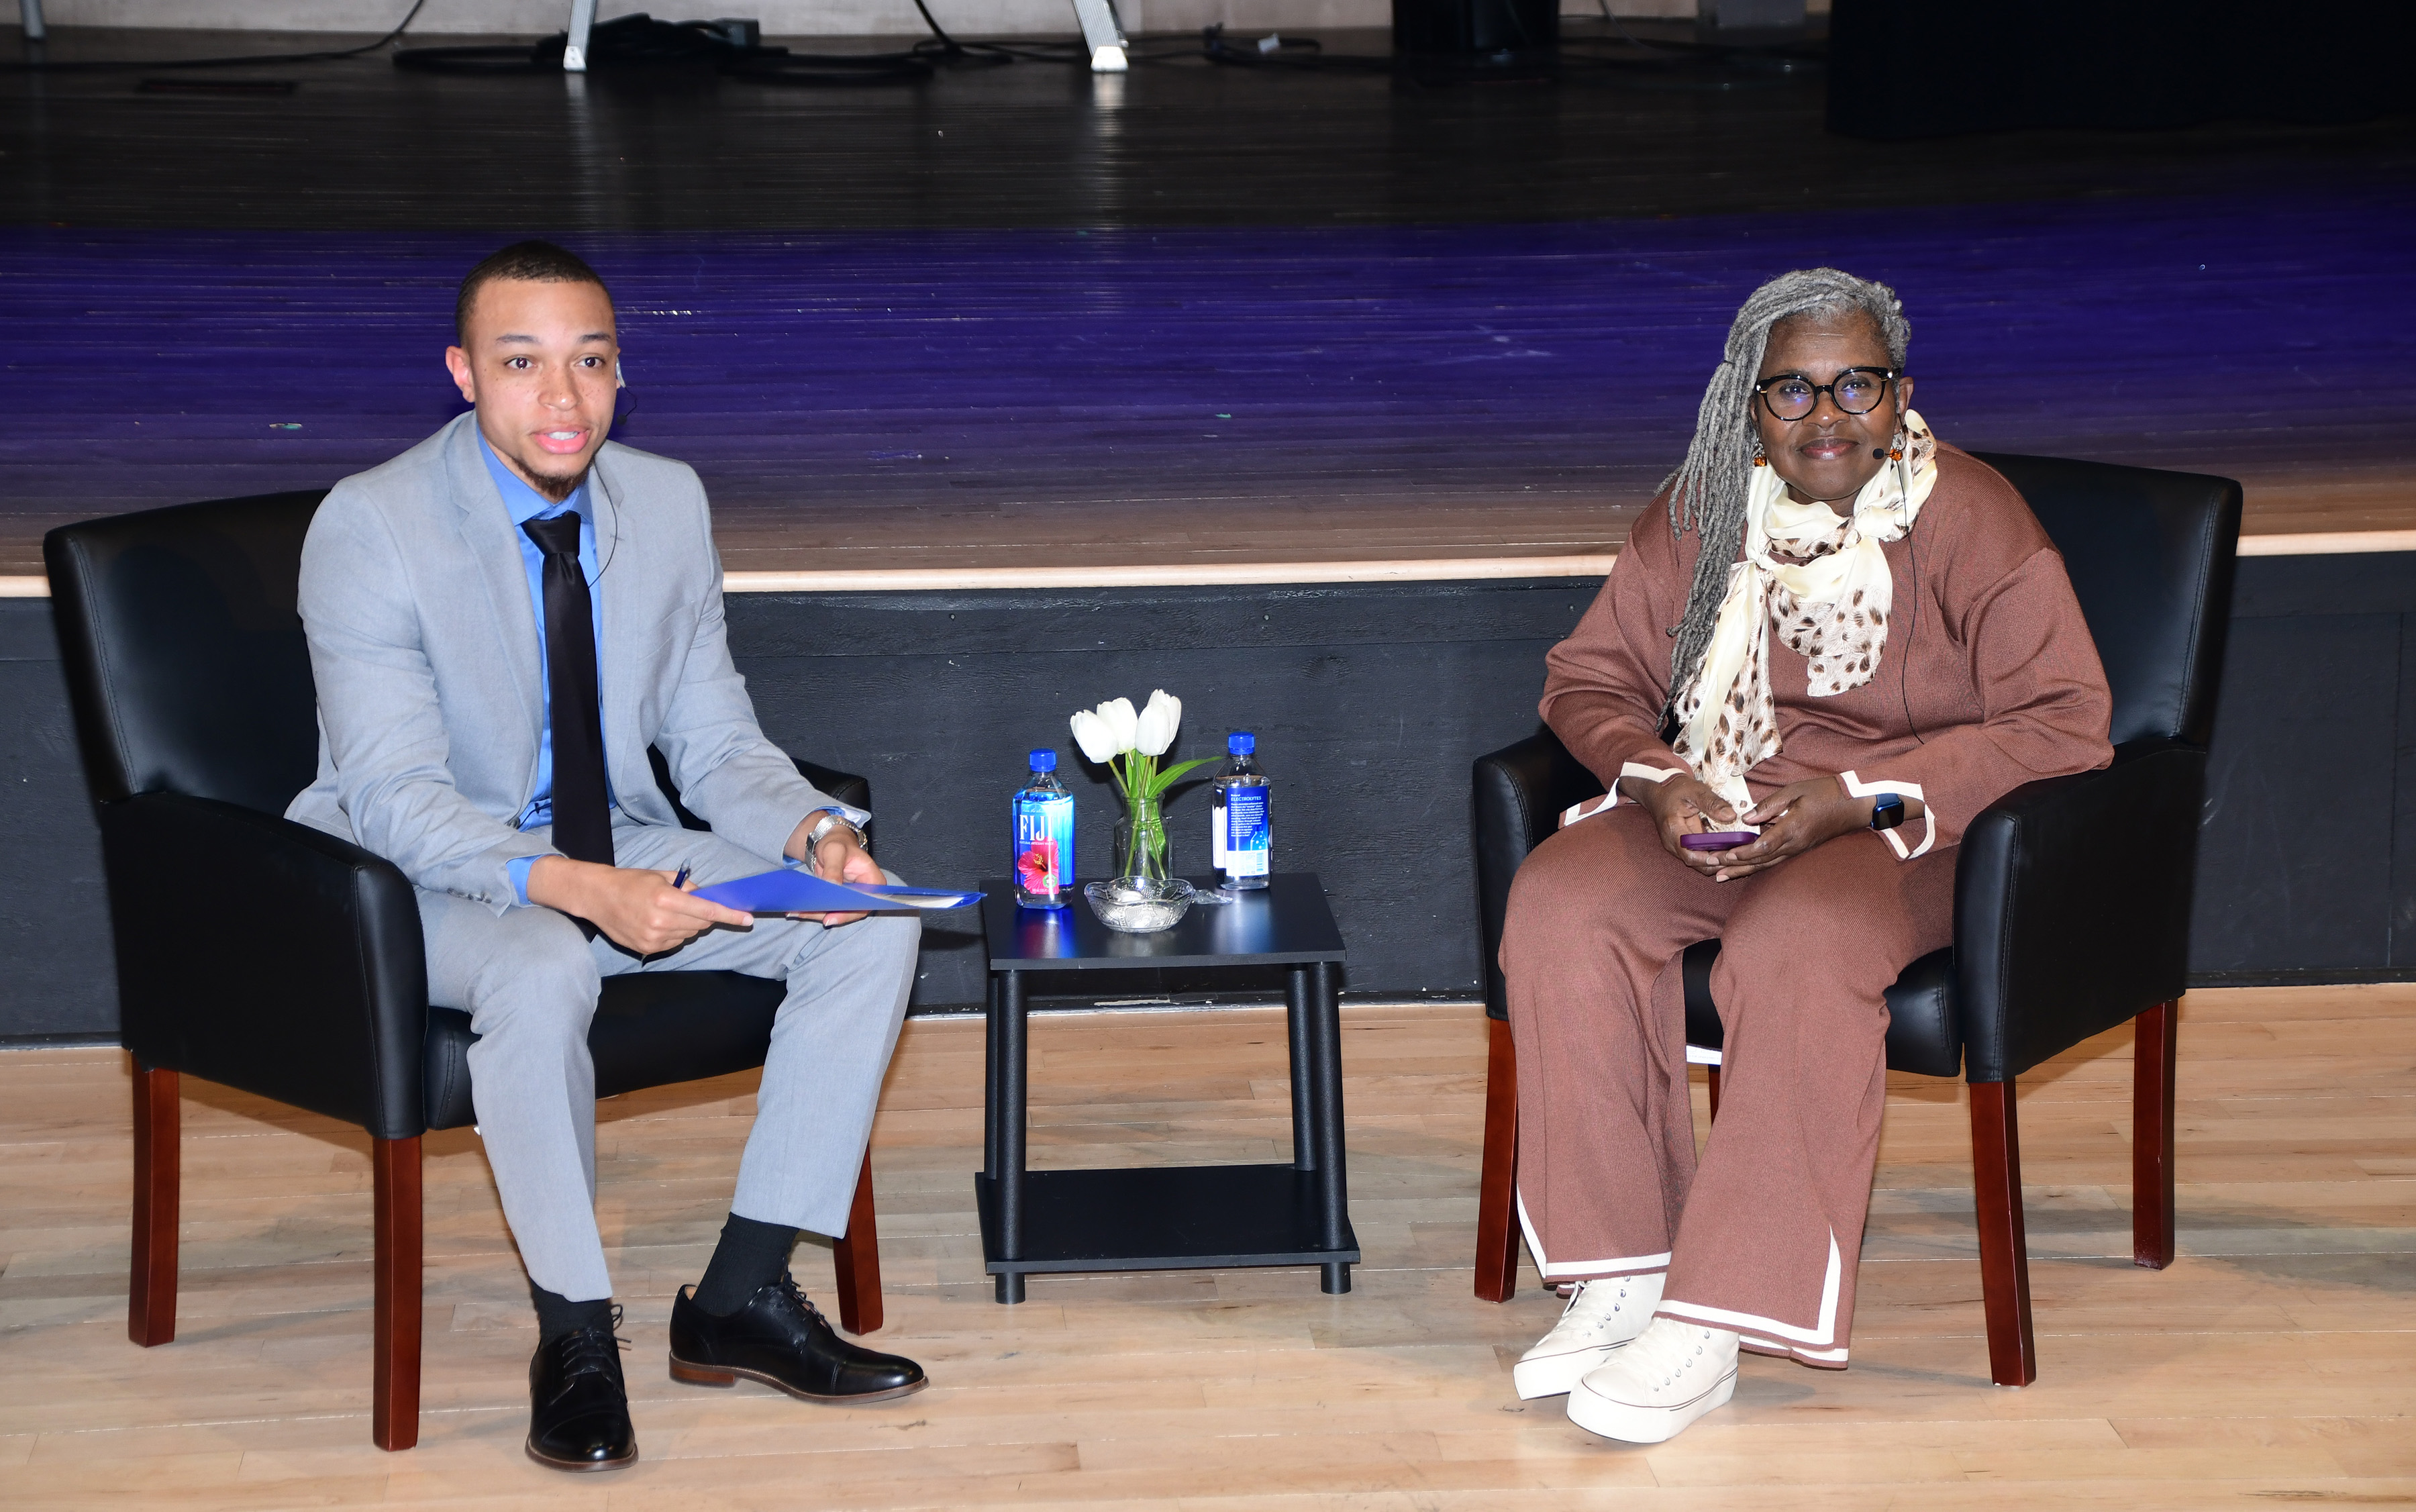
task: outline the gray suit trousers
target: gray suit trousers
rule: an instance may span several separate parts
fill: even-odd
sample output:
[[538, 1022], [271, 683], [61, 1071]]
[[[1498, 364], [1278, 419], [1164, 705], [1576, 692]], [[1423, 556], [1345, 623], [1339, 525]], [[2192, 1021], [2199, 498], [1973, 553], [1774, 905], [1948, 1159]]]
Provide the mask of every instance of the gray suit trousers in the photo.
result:
[[[731, 1208], [746, 1217], [842, 1236], [886, 1065], [896, 1045], [914, 973], [920, 921], [910, 915], [876, 915], [830, 930], [812, 921], [759, 919], [750, 930], [717, 927], [672, 952], [640, 961], [600, 936], [591, 943], [566, 915], [537, 906], [494, 910], [452, 894], [419, 891], [431, 1003], [469, 1011], [479, 1038], [468, 1054], [477, 1121], [511, 1232], [536, 1284], [574, 1300], [607, 1298], [612, 1293], [595, 1212], [595, 1084], [586, 1038], [604, 976], [637, 971], [727, 970], [787, 982]], [[616, 820], [613, 834], [619, 865], [670, 870], [686, 861], [704, 885], [766, 870], [763, 859], [708, 833]]]

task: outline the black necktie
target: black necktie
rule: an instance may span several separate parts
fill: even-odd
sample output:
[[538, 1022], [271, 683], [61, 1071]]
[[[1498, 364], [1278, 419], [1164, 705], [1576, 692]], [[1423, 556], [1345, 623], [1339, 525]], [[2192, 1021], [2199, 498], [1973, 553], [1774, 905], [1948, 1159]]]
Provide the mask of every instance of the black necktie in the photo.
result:
[[521, 528], [543, 553], [542, 584], [551, 724], [552, 841], [558, 852], [573, 859], [612, 865], [614, 861], [600, 723], [597, 666], [590, 593], [580, 558], [581, 517], [573, 510], [551, 518], [526, 520]]

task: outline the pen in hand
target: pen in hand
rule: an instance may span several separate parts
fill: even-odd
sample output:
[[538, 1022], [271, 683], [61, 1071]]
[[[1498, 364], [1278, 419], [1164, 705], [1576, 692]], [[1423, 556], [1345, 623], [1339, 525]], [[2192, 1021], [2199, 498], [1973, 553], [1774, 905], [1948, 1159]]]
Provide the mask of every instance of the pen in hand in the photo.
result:
[[685, 890], [692, 876], [692, 866], [684, 862], [678, 869], [671, 884], [675, 890]]

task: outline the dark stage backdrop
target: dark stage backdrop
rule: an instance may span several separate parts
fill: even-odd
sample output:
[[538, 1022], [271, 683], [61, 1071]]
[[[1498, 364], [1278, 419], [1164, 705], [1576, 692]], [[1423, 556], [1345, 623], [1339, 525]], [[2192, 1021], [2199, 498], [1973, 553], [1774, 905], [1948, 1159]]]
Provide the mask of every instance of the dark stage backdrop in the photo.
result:
[[[1477, 954], [1468, 839], [1469, 761], [1533, 729], [1544, 651], [1571, 627], [1598, 584], [1593, 579], [1531, 582], [731, 597], [731, 637], [769, 734], [794, 752], [870, 776], [883, 860], [914, 879], [953, 884], [1004, 872], [1007, 803], [1032, 745], [1051, 744], [1074, 763], [1065, 719], [1075, 706], [1164, 687], [1186, 701], [1181, 754], [1218, 750], [1228, 726], [1253, 727], [1275, 788], [1279, 864], [1321, 871], [1352, 955], [1347, 984], [1353, 994], [1477, 995]], [[2193, 947], [2193, 979], [2202, 984], [2416, 977], [2416, 554], [2247, 559], [2242, 565], [2207, 810]], [[0, 1038], [110, 1037], [116, 1019], [99, 859], [45, 600], [0, 600]], [[930, 922], [915, 1003], [923, 1012], [978, 1004], [982, 967], [971, 929], [944, 917]], [[1114, 805], [1104, 782], [1076, 772], [1083, 871], [1104, 870]], [[1205, 869], [1205, 809], [1196, 789], [1171, 804], [1179, 867]], [[1140, 975], [1104, 989], [1114, 997], [1190, 996], [1194, 982]], [[263, 947], [274, 945], [275, 900], [262, 900]], [[242, 878], [195, 877], [195, 886], [242, 885]]]
[[1937, 0], [1835, 0], [1830, 25], [1828, 120], [1839, 134], [1886, 140], [2037, 128], [2180, 129], [2224, 119], [2314, 124], [2359, 122], [2409, 111], [2403, 63], [2416, 43], [2416, 8], [2404, 0], [2326, 0], [2322, 6], [2291, 6], [2269, 0], [2035, 0], [2017, 7], [1940, 3]]

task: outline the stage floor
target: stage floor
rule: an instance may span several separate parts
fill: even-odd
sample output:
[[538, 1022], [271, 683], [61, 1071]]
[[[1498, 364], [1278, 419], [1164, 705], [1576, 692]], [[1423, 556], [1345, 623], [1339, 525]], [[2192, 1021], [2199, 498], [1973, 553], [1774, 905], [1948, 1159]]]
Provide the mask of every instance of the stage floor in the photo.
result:
[[[669, 1301], [709, 1254], [754, 1102], [752, 1074], [617, 1098], [601, 1106], [598, 1209], [622, 1298], [641, 1463], [613, 1476], [563, 1477], [521, 1459], [531, 1316], [482, 1154], [469, 1129], [429, 1136], [426, 1399], [420, 1447], [389, 1457], [369, 1444], [370, 1230], [367, 1142], [355, 1129], [188, 1081], [179, 1338], [147, 1353], [125, 1338], [129, 1092], [124, 1054], [112, 1049], [0, 1051], [0, 1502], [50, 1508], [382, 1505], [495, 1509], [987, 1506], [1276, 1509], [1677, 1508], [2204, 1508], [2416, 1502], [2416, 1387], [2411, 1384], [2416, 989], [2199, 990], [2182, 1010], [2178, 1263], [2158, 1274], [2129, 1263], [2130, 1034], [2119, 1030], [2031, 1073], [2019, 1096], [2040, 1380], [2019, 1392], [1987, 1384], [1960, 1083], [1892, 1076], [1850, 1370], [1830, 1373], [1748, 1355], [1734, 1403], [1668, 1445], [1636, 1449], [1590, 1439], [1548, 1402], [1518, 1403], [1509, 1368], [1558, 1309], [1529, 1271], [1506, 1306], [1470, 1295], [1487, 1034], [1474, 1006], [1346, 1007], [1343, 1042], [1353, 1218], [1367, 1255], [1350, 1295], [1324, 1297], [1307, 1270], [1033, 1278], [1025, 1305], [999, 1308], [981, 1271], [971, 1176], [980, 1160], [981, 1028], [975, 1020], [910, 1021], [883, 1097], [873, 1150], [889, 1325], [873, 1341], [924, 1361], [934, 1385], [909, 1401], [860, 1410], [804, 1406], [754, 1385], [710, 1393], [668, 1383], [661, 1353]], [[1033, 1029], [1034, 1162], [1043, 1168], [1266, 1160], [1290, 1148], [1280, 1010], [1038, 1017]], [[808, 1292], [828, 1295], [829, 1261], [805, 1247], [796, 1268]]]
[[[0, 587], [36, 592], [40, 532], [63, 522], [158, 504], [328, 483], [399, 452], [459, 410], [439, 362], [459, 272], [505, 236], [545, 231], [585, 250], [619, 295], [631, 386], [623, 439], [694, 462], [711, 489], [735, 586], [1220, 580], [1386, 573], [1595, 573], [1683, 446], [1729, 313], [1752, 284], [1783, 267], [1827, 261], [1897, 283], [1913, 317], [1921, 409], [1957, 444], [2218, 472], [2245, 481], [2258, 550], [2416, 544], [2403, 376], [2416, 368], [2416, 292], [2403, 275], [2416, 212], [2416, 123], [2321, 129], [2243, 125], [2174, 133], [2042, 132], [1881, 146], [1825, 135], [1820, 79], [1610, 73], [1452, 88], [1171, 63], [1137, 70], [1109, 97], [1084, 74], [1039, 64], [945, 76], [915, 90], [783, 91], [692, 75], [487, 80], [421, 77], [369, 58], [295, 70], [290, 97], [146, 95], [128, 74], [0, 75], [0, 325], [12, 338], [0, 375]], [[225, 35], [61, 31], [54, 56], [225, 48]]]

